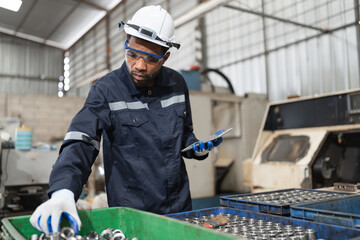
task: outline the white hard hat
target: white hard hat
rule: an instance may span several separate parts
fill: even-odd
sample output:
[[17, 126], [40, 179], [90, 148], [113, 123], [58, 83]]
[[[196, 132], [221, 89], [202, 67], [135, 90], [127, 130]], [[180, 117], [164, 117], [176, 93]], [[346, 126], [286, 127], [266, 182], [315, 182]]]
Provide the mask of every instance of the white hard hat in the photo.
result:
[[146, 6], [138, 10], [131, 19], [125, 24], [122, 22], [119, 23], [119, 28], [124, 27], [125, 32], [130, 35], [149, 41], [168, 48], [173, 47], [179, 48], [180, 44], [175, 42], [174, 29], [174, 23], [172, 18], [168, 12], [159, 5], [155, 6]]

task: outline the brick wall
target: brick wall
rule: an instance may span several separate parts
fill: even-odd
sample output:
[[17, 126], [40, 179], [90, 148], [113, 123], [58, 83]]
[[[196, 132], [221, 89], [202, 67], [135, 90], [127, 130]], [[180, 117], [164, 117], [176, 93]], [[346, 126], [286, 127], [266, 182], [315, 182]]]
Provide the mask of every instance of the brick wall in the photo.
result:
[[75, 115], [82, 107], [85, 101], [85, 97], [71, 97], [59, 98], [55, 96], [35, 95], [20, 95], [0, 94], [0, 118], [7, 117], [18, 117], [22, 123], [33, 129], [33, 143], [40, 141], [47, 143], [51, 143], [55, 140], [62, 140], [66, 133], [69, 125], [72, 119]]

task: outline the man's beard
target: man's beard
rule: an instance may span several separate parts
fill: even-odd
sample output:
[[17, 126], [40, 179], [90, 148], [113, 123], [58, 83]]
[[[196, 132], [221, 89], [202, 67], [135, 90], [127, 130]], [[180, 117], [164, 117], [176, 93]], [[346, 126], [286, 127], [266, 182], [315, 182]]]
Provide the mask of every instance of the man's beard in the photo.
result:
[[[160, 69], [159, 69], [151, 75], [144, 72], [139, 71], [135, 70], [131, 70], [130, 65], [126, 60], [126, 66], [131, 79], [132, 79], [133, 83], [138, 87], [145, 87], [151, 85], [153, 85], [153, 81], [154, 82], [156, 77], [160, 71]], [[135, 76], [141, 76], [142, 80], [138, 80]]]
[[[132, 80], [136, 86], [141, 87], [145, 87], [149, 85], [154, 80], [154, 76], [150, 76], [149, 74], [142, 73], [135, 70], [131, 71], [130, 70], [130, 75], [132, 79]], [[134, 75], [139, 76], [146, 79], [139, 81], [141, 80], [136, 79]]]

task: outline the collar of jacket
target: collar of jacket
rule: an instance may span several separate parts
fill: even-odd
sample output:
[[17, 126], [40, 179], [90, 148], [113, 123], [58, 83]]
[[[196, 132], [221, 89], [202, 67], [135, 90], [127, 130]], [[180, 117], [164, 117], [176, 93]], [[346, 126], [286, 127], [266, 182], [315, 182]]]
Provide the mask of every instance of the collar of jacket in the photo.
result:
[[[166, 68], [167, 67], [162, 66], [155, 80], [155, 86], [159, 86], [166, 87], [174, 86], [176, 84], [176, 80], [169, 74]], [[124, 62], [121, 68], [122, 68], [123, 72], [125, 72], [127, 77], [125, 77], [125, 83], [131, 95], [136, 95], [141, 93], [135, 86], [133, 82], [127, 69], [125, 61]], [[167, 76], [164, 75], [168, 74], [167, 75]]]

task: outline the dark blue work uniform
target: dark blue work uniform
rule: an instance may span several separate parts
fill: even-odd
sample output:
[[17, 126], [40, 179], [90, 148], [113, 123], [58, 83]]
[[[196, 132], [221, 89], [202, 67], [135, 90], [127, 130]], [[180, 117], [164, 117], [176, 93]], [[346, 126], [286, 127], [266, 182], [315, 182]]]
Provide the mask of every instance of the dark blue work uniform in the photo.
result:
[[[91, 172], [91, 167], [99, 151], [101, 136], [103, 136], [103, 152], [106, 186], [109, 206], [121, 206], [130, 207], [161, 214], [191, 210], [191, 201], [188, 177], [182, 157], [181, 149], [197, 141], [193, 133], [192, 121], [188, 90], [185, 81], [179, 73], [166, 67], [162, 67], [156, 79], [154, 86], [141, 88], [135, 87], [124, 63], [122, 67], [108, 74], [99, 80], [92, 86], [84, 106], [73, 119], [60, 150], [60, 153], [51, 173], [49, 194], [60, 189], [70, 189], [77, 200]], [[208, 156], [196, 157], [191, 149], [183, 154], [187, 158], [203, 159]]]

